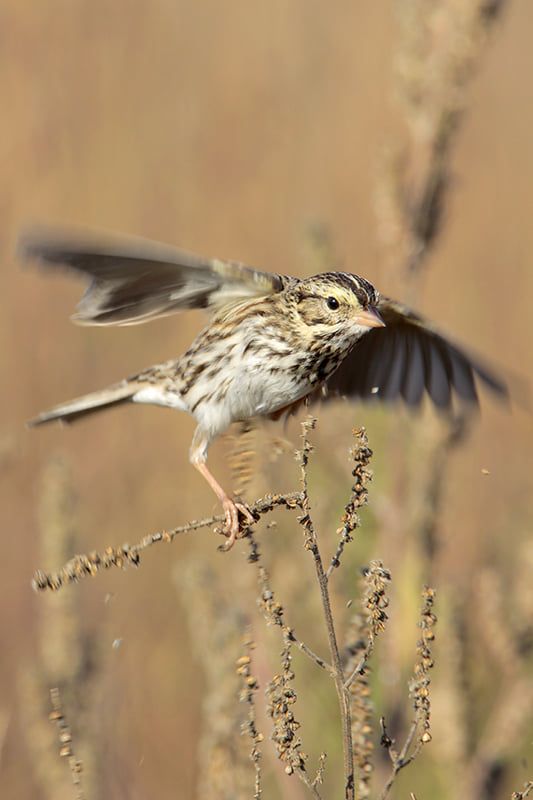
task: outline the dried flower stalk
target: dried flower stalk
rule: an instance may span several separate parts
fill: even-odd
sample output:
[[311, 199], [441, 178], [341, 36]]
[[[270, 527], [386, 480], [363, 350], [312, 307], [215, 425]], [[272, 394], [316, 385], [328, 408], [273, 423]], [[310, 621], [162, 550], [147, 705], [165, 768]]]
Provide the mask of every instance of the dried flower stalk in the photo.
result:
[[247, 719], [243, 726], [243, 733], [250, 738], [252, 745], [250, 753], [250, 758], [254, 766], [255, 777], [254, 788], [254, 800], [261, 800], [262, 795], [261, 780], [261, 751], [260, 746], [264, 737], [257, 729], [256, 720], [255, 695], [259, 688], [259, 684], [251, 669], [251, 654], [255, 644], [248, 633], [245, 640], [246, 653], [237, 660], [237, 672], [241, 679], [242, 685], [240, 696], [240, 701], [246, 703], [248, 707]]
[[430, 684], [429, 671], [434, 665], [432, 647], [435, 636], [434, 629], [437, 619], [433, 611], [435, 593], [432, 588], [425, 586], [422, 595], [423, 603], [419, 625], [422, 631], [422, 635], [417, 644], [418, 659], [415, 665], [413, 678], [409, 681], [409, 694], [413, 702], [414, 714], [414, 719], [403, 746], [399, 753], [395, 750], [393, 741], [388, 735], [384, 719], [381, 720], [382, 730], [381, 742], [389, 754], [392, 764], [392, 770], [389, 778], [380, 796], [380, 800], [385, 800], [389, 793], [398, 773], [404, 768], [413, 762], [420, 752], [423, 746], [431, 741], [430, 722], [430, 699], [429, 688]]
[[329, 579], [334, 569], [338, 568], [345, 546], [353, 540], [353, 533], [360, 525], [359, 509], [368, 502], [368, 493], [367, 484], [372, 480], [372, 471], [368, 468], [372, 455], [372, 451], [369, 447], [365, 427], [352, 431], [355, 443], [351, 450], [351, 456], [354, 463], [352, 474], [354, 479], [349, 500], [345, 507], [342, 519], [342, 525], [337, 531], [340, 539], [325, 576]]
[[75, 755], [72, 742], [72, 733], [69, 724], [65, 718], [62, 706], [59, 689], [54, 688], [50, 690], [50, 695], [52, 710], [49, 715], [50, 721], [55, 722], [58, 729], [58, 735], [60, 747], [59, 752], [60, 757], [67, 759], [73, 782], [75, 789], [75, 794], [76, 800], [84, 800], [85, 796], [83, 791], [81, 777], [83, 768], [82, 763]]

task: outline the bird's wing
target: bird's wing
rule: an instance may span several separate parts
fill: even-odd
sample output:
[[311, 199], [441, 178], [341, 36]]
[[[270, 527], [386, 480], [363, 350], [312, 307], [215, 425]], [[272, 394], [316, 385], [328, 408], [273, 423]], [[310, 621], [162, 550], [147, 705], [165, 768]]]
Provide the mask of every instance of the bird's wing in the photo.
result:
[[25, 258], [36, 259], [47, 267], [66, 267], [91, 279], [72, 319], [77, 323], [89, 325], [130, 325], [140, 323], [185, 309], [200, 308], [218, 309], [243, 300], [278, 292], [286, 285], [283, 276], [253, 269], [237, 262], [203, 258], [169, 246], [143, 239], [114, 237], [98, 238], [88, 234], [74, 235], [43, 228], [33, 228], [20, 237], [19, 252]]
[[373, 328], [360, 339], [325, 385], [323, 392], [324, 398], [342, 396], [354, 399], [390, 401], [402, 400], [410, 407], [419, 407], [426, 392], [436, 407], [444, 410], [451, 408], [454, 398], [471, 405], [478, 405], [476, 380], [504, 399], [509, 396], [505, 383], [488, 369], [442, 335], [420, 316], [404, 306], [383, 296], [376, 306], [386, 327]]

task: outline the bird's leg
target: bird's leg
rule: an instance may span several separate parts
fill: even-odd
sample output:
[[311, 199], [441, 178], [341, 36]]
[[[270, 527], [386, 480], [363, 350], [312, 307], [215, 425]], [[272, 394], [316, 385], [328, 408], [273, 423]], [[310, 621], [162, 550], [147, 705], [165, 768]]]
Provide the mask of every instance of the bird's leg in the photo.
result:
[[207, 481], [221, 503], [225, 514], [226, 522], [226, 535], [228, 538], [223, 549], [228, 550], [233, 546], [238, 536], [240, 528], [239, 517], [239, 511], [249, 524], [255, 522], [254, 517], [246, 506], [231, 499], [217, 481], [209, 470], [205, 462], [193, 462], [194, 466]]

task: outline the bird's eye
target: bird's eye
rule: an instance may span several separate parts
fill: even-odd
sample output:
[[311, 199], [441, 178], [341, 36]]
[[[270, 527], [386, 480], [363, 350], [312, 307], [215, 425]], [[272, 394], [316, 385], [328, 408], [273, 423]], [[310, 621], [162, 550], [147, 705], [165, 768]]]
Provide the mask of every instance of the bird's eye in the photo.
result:
[[333, 310], [337, 310], [339, 307], [339, 302], [335, 297], [331, 296], [327, 298], [327, 305], [329, 309]]

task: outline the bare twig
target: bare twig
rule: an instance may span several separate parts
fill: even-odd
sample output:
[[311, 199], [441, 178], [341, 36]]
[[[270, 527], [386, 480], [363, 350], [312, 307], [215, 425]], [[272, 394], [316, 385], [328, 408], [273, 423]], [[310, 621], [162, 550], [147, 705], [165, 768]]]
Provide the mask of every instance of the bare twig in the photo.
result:
[[324, 775], [327, 758], [327, 754], [325, 752], [321, 752], [319, 759], [319, 763], [315, 777], [312, 782], [313, 787], [319, 786], [323, 783], [323, 779]]
[[338, 698], [342, 727], [345, 787], [344, 792], [345, 800], [354, 800], [355, 794], [354, 761], [351, 725], [351, 713], [348, 695], [344, 685], [345, 678], [340, 656], [328, 588], [328, 580], [324, 567], [318, 544], [318, 539], [311, 516], [308, 492], [307, 467], [310, 453], [312, 449], [308, 436], [310, 430], [315, 427], [317, 421], [309, 416], [302, 424], [302, 449], [300, 455], [302, 490], [302, 516], [298, 519], [304, 531], [304, 545], [313, 555], [316, 575], [319, 585], [322, 604], [327, 631], [332, 664], [334, 671], [333, 675]]
[[246, 534], [250, 545], [250, 553], [248, 560], [252, 563], [256, 563], [258, 567], [258, 579], [261, 590], [261, 594], [258, 603], [263, 612], [268, 624], [272, 624], [281, 627], [283, 634], [291, 643], [295, 645], [314, 663], [321, 668], [333, 674], [333, 667], [318, 655], [302, 641], [297, 638], [293, 628], [287, 625], [283, 606], [276, 600], [271, 586], [268, 573], [261, 563], [258, 544], [250, 531]]
[[[71, 583], [77, 582], [88, 576], [94, 576], [100, 571], [115, 567], [123, 569], [129, 566], [139, 566], [141, 552], [158, 543], [171, 543], [176, 536], [224, 522], [222, 514], [198, 520], [194, 520], [168, 531], [157, 532], [144, 537], [141, 541], [134, 545], [124, 544], [118, 547], [107, 547], [103, 553], [94, 552], [75, 556], [56, 572], [49, 573], [39, 570], [34, 574], [32, 585], [36, 591], [49, 590], [56, 591]], [[257, 500], [249, 509], [257, 519], [277, 507], [293, 509], [299, 506], [301, 499], [300, 491], [285, 494], [267, 495]]]

